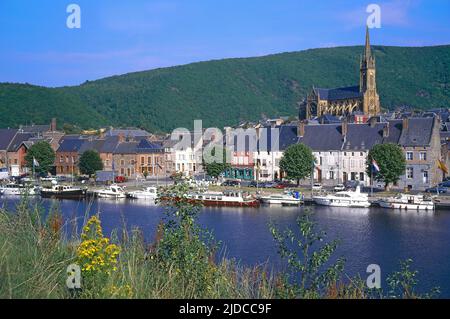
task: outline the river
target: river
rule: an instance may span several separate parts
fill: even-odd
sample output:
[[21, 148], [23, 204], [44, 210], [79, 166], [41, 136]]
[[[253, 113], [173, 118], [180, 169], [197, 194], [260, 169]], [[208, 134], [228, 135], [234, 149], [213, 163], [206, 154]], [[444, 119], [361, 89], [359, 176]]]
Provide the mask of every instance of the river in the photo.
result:
[[[278, 270], [285, 266], [278, 256], [275, 243], [269, 231], [268, 223], [273, 222], [283, 228], [287, 227], [294, 228], [297, 217], [306, 209], [312, 210], [319, 227], [327, 232], [329, 240], [337, 239], [341, 241], [335, 255], [346, 257], [345, 272], [350, 275], [360, 274], [365, 279], [367, 275], [365, 270], [369, 264], [379, 264], [383, 278], [393, 271], [399, 269], [399, 260], [410, 258], [414, 259], [413, 268], [419, 271], [419, 290], [423, 292], [439, 285], [441, 291], [440, 297], [450, 298], [450, 211], [422, 212], [402, 212], [378, 208], [360, 209], [318, 207], [274, 207], [264, 206], [259, 208], [203, 208], [199, 216], [199, 223], [213, 232], [216, 239], [222, 242], [222, 254], [230, 258], [235, 258], [245, 265], [251, 266], [256, 264], [267, 263], [268, 267]], [[154, 239], [157, 226], [164, 215], [164, 208], [144, 201], [120, 200], [96, 200], [92, 202], [67, 200], [56, 201], [48, 199], [34, 199], [47, 210], [54, 205], [58, 205], [67, 221], [77, 217], [81, 227], [86, 211], [90, 214], [100, 212], [103, 227], [106, 234], [110, 234], [113, 229], [123, 228], [124, 222], [128, 229], [139, 227], [143, 232], [146, 240], [150, 241]], [[19, 199], [2, 196], [0, 203], [11, 209], [18, 203]], [[384, 279], [382, 287], [387, 288]]]

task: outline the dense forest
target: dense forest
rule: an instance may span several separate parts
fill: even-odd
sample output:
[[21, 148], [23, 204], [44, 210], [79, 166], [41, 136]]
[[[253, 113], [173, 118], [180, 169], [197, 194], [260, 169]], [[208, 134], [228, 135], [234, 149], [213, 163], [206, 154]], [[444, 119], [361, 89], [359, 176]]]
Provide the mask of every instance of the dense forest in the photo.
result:
[[[192, 127], [194, 119], [203, 119], [203, 126], [223, 126], [236, 124], [241, 120], [256, 120], [262, 117], [293, 116], [298, 115], [298, 106], [312, 87], [332, 87], [357, 85], [359, 81], [359, 60], [363, 47], [339, 47], [335, 48], [314, 49], [298, 52], [284, 53], [262, 57], [218, 60], [127, 74], [86, 82], [79, 86], [51, 88], [22, 84], [0, 83], [0, 127], [11, 127], [29, 123], [48, 123], [52, 117], [58, 118], [59, 126], [69, 122], [82, 128], [94, 128], [107, 125], [140, 127], [153, 131], [168, 131], [177, 127]], [[377, 83], [383, 109], [390, 109], [400, 106], [408, 106], [418, 109], [427, 109], [441, 107], [450, 107], [450, 45], [430, 47], [395, 47], [373, 46], [377, 63]]]

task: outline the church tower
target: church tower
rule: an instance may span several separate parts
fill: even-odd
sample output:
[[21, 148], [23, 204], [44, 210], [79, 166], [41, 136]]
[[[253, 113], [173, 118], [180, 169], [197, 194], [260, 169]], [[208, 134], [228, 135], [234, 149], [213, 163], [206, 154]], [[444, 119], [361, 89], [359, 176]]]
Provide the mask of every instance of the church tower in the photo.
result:
[[360, 68], [360, 91], [363, 95], [363, 113], [372, 116], [379, 115], [381, 111], [379, 97], [376, 86], [376, 67], [375, 58], [372, 54], [370, 43], [369, 27], [366, 27], [366, 38], [364, 54], [361, 59]]

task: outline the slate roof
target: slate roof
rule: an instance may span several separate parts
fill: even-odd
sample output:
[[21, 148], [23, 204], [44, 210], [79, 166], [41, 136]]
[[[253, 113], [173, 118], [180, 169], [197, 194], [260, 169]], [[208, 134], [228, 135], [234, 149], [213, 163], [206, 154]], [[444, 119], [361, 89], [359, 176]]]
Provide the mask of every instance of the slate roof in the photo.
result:
[[304, 136], [299, 139], [299, 143], [302, 143], [308, 146], [315, 151], [332, 151], [341, 150], [343, 140], [341, 124], [316, 124], [314, 125], [305, 125], [305, 132]]
[[33, 125], [29, 126], [25, 126], [21, 127], [21, 130], [26, 133], [42, 133], [50, 131], [50, 125]]
[[60, 145], [57, 151], [58, 152], [79, 152], [82, 146], [86, 141], [86, 139], [82, 139], [78, 138], [79, 139], [65, 139]]
[[125, 128], [121, 129], [119, 128], [117, 129], [111, 129], [106, 132], [106, 136], [117, 136], [122, 135], [126, 137], [148, 137], [152, 134], [144, 130], [136, 128]]
[[139, 153], [146, 153], [161, 152], [164, 150], [160, 144], [150, 142], [147, 140], [144, 139], [140, 141], [136, 147], [136, 152]]
[[434, 118], [430, 117], [428, 118], [409, 118], [408, 129], [404, 129], [400, 137], [399, 144], [403, 146], [424, 146], [429, 145], [431, 140], [434, 124]]
[[119, 137], [117, 136], [107, 136], [103, 141], [103, 142], [98, 151], [102, 153], [113, 153], [119, 141]]
[[18, 131], [17, 129], [0, 129], [0, 150], [7, 150], [8, 147]]
[[329, 101], [340, 100], [360, 98], [362, 97], [362, 93], [360, 91], [359, 86], [353, 86], [351, 87], [346, 87], [329, 89], [325, 88], [314, 88], [315, 93], [319, 96], [320, 99], [325, 100], [331, 100]]
[[14, 137], [9, 146], [8, 150], [9, 152], [13, 152], [17, 151], [17, 150], [23, 142], [29, 140], [34, 135], [31, 133], [24, 133], [18, 132]]
[[137, 147], [139, 143], [140, 142], [121, 142], [123, 143], [118, 143], [114, 151], [114, 154], [135, 154], [137, 151]]

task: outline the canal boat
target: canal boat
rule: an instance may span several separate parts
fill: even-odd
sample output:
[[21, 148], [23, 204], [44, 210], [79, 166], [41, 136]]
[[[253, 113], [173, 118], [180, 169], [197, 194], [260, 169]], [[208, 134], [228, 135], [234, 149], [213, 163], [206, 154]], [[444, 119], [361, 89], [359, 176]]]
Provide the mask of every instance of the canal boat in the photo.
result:
[[314, 196], [313, 200], [317, 205], [337, 207], [367, 208], [371, 206], [371, 204], [368, 199], [368, 194], [359, 192], [361, 187], [357, 186], [355, 191], [343, 191], [321, 196]]
[[379, 207], [394, 209], [417, 210], [430, 210], [430, 211], [435, 209], [435, 205], [431, 197], [422, 195], [421, 194], [417, 195], [413, 195], [405, 194], [401, 193], [394, 197], [382, 199], [377, 203], [381, 206]]
[[191, 193], [187, 195], [187, 200], [194, 202], [199, 202], [206, 206], [223, 206], [246, 207], [259, 207], [259, 201], [255, 198], [248, 194], [248, 193], [236, 190], [227, 190], [222, 192]]
[[284, 193], [272, 194], [261, 196], [259, 198], [262, 203], [272, 205], [296, 206], [299, 206], [302, 202], [299, 192], [285, 191]]
[[3, 195], [8, 196], [15, 196], [32, 195], [30, 196], [37, 195], [39, 192], [39, 188], [35, 186], [33, 186], [22, 184], [10, 183], [0, 187], [0, 191]]
[[54, 184], [50, 187], [45, 187], [41, 189], [40, 193], [42, 198], [50, 198], [67, 199], [71, 199], [76, 198], [74, 199], [85, 197], [86, 193], [86, 189], [81, 188], [68, 185], [64, 185]]
[[115, 184], [113, 184], [108, 187], [103, 189], [93, 191], [94, 195], [100, 198], [113, 198], [115, 199], [126, 198], [126, 193], [123, 188]]
[[138, 199], [155, 200], [157, 197], [157, 188], [152, 186], [148, 187], [144, 188], [146, 189], [129, 192], [127, 193], [127, 197], [134, 199]]

